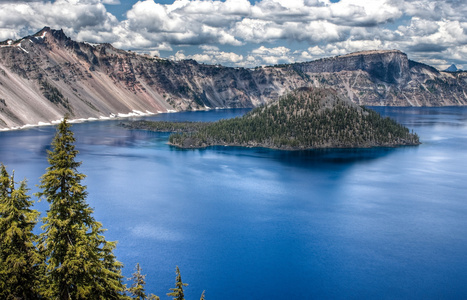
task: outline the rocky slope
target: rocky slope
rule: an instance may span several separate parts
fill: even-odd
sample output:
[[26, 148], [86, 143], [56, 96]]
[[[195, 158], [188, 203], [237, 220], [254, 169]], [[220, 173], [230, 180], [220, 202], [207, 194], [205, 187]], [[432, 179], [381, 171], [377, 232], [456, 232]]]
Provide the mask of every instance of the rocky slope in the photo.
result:
[[331, 87], [350, 97], [352, 101], [361, 105], [380, 106], [455, 106], [467, 104], [467, 96], [465, 92], [467, 88], [467, 72], [452, 73], [446, 72], [440, 72], [434, 68], [424, 64], [409, 60], [406, 54], [396, 50], [388, 51], [364, 51], [341, 56], [285, 66], [285, 68], [294, 70], [306, 77], [311, 85], [318, 86]]
[[0, 43], [0, 129], [15, 128], [29, 124], [33, 125], [50, 123], [68, 113], [71, 119], [90, 118], [106, 118], [121, 115], [136, 115], [172, 111], [233, 107], [254, 107], [277, 98], [289, 91], [302, 87], [331, 87], [349, 97], [353, 102], [363, 105], [433, 106], [467, 104], [467, 73], [461, 72], [454, 73], [440, 72], [433, 68], [410, 60], [401, 51], [376, 51], [362, 52], [304, 63], [247, 69], [199, 64], [193, 60], [172, 61], [116, 49], [109, 44], [92, 44], [72, 41], [60, 30], [53, 30], [47, 27], [35, 34], [17, 41], [10, 40]]

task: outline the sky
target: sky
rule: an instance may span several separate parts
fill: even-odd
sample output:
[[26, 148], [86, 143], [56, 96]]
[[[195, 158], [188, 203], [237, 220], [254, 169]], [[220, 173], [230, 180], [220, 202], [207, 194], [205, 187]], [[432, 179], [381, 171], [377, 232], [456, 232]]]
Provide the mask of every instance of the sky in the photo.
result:
[[462, 69], [467, 69], [467, 1], [463, 0], [259, 0], [138, 0], [0, 0], [0, 40], [17, 39], [37, 32], [45, 26], [62, 30], [74, 40], [96, 43], [109, 43], [118, 48], [176, 60], [193, 59], [201, 63], [250, 68], [256, 66], [308, 61], [364, 50], [386, 50], [397, 49], [407, 53], [410, 59], [431, 65], [442, 70], [453, 64]]

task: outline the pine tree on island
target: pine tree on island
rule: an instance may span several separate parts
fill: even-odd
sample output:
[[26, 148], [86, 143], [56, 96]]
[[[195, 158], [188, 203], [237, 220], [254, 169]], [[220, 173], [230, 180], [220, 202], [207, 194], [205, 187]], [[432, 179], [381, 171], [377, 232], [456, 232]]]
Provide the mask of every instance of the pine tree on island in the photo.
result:
[[33, 203], [26, 194], [27, 191], [26, 182], [22, 181], [17, 189], [15, 186], [14, 175], [9, 175], [3, 163], [0, 167], [0, 299], [39, 299], [37, 288], [39, 284], [39, 267], [41, 262], [41, 258], [34, 244], [37, 238], [32, 231], [36, 224], [39, 212], [30, 208]]
[[43, 190], [36, 195], [50, 202], [50, 207], [45, 218], [43, 218], [43, 229], [38, 246], [46, 260], [45, 280], [43, 296], [49, 299], [125, 299], [121, 271], [122, 266], [116, 259], [112, 252], [115, 247], [115, 243], [106, 241], [103, 235], [104, 230], [101, 223], [97, 222], [92, 215], [94, 210], [86, 204], [87, 188], [80, 183], [86, 176], [76, 170], [82, 163], [74, 161], [78, 153], [74, 145], [75, 140], [66, 116], [58, 126], [56, 135], [52, 143], [52, 151], [48, 151], [48, 161], [50, 165], [45, 173], [41, 178], [40, 188]]

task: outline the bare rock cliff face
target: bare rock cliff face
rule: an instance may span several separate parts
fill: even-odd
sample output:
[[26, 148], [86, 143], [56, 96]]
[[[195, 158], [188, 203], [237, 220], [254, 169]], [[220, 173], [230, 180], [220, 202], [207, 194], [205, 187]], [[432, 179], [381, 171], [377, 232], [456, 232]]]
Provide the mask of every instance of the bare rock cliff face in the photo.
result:
[[397, 50], [387, 51], [367, 51], [309, 62], [290, 65], [286, 68], [292, 68], [306, 77], [311, 86], [321, 86], [333, 88], [350, 97], [352, 101], [361, 105], [382, 106], [452, 106], [467, 105], [467, 97], [464, 91], [467, 90], [467, 73], [461, 72], [456, 73], [440, 72], [433, 67], [409, 60], [405, 54]]
[[327, 58], [305, 63], [295, 64], [294, 67], [302, 72], [311, 74], [318, 73], [337, 73], [345, 71], [362, 71], [368, 73], [373, 80], [393, 84], [397, 84], [407, 80], [409, 73], [409, 62], [406, 54], [396, 50], [392, 51], [371, 51], [359, 52], [337, 57]]
[[67, 113], [72, 119], [104, 118], [127, 114], [139, 115], [171, 111], [234, 107], [253, 107], [272, 100], [289, 91], [302, 87], [330, 87], [350, 97], [353, 102], [364, 105], [433, 106], [446, 105], [467, 105], [467, 74], [462, 72], [452, 73], [439, 72], [434, 68], [408, 60], [406, 55], [399, 51], [367, 51], [309, 62], [252, 69], [233, 68], [200, 64], [192, 60], [174, 61], [151, 57], [117, 49], [108, 44], [91, 44], [72, 41], [60, 30], [53, 30], [47, 27], [36, 34], [17, 41], [7, 41], [0, 43], [0, 129], [15, 128], [29, 124], [34, 125], [53, 122]]

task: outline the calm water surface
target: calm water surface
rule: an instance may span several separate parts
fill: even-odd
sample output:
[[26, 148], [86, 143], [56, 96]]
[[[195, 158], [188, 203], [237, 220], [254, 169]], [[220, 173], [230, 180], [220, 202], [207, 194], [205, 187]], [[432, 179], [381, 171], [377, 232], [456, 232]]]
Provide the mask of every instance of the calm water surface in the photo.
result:
[[[183, 281], [189, 283], [185, 294], [187, 299], [198, 299], [204, 289], [209, 299], [467, 299], [467, 108], [375, 108], [381, 113], [396, 119], [419, 134], [423, 145], [392, 149], [341, 150], [283, 152], [270, 150], [217, 147], [201, 150], [178, 150], [167, 145], [168, 134], [126, 130], [119, 127], [117, 121], [75, 124], [73, 128], [80, 153], [78, 159], [83, 161], [80, 171], [87, 175], [88, 203], [95, 208], [94, 217], [107, 228], [106, 239], [119, 241], [115, 255], [125, 264], [124, 275], [129, 278], [136, 263], [140, 263], [147, 276], [146, 290], [167, 299], [166, 293], [174, 286], [176, 264], [180, 267]], [[16, 180], [26, 178], [33, 193], [47, 165], [46, 153], [55, 131], [51, 126], [35, 129], [0, 133], [0, 161], [15, 170]], [[245, 110], [219, 111], [157, 115], [153, 120], [213, 120], [241, 115]], [[46, 211], [48, 203], [36, 203], [37, 210]]]

